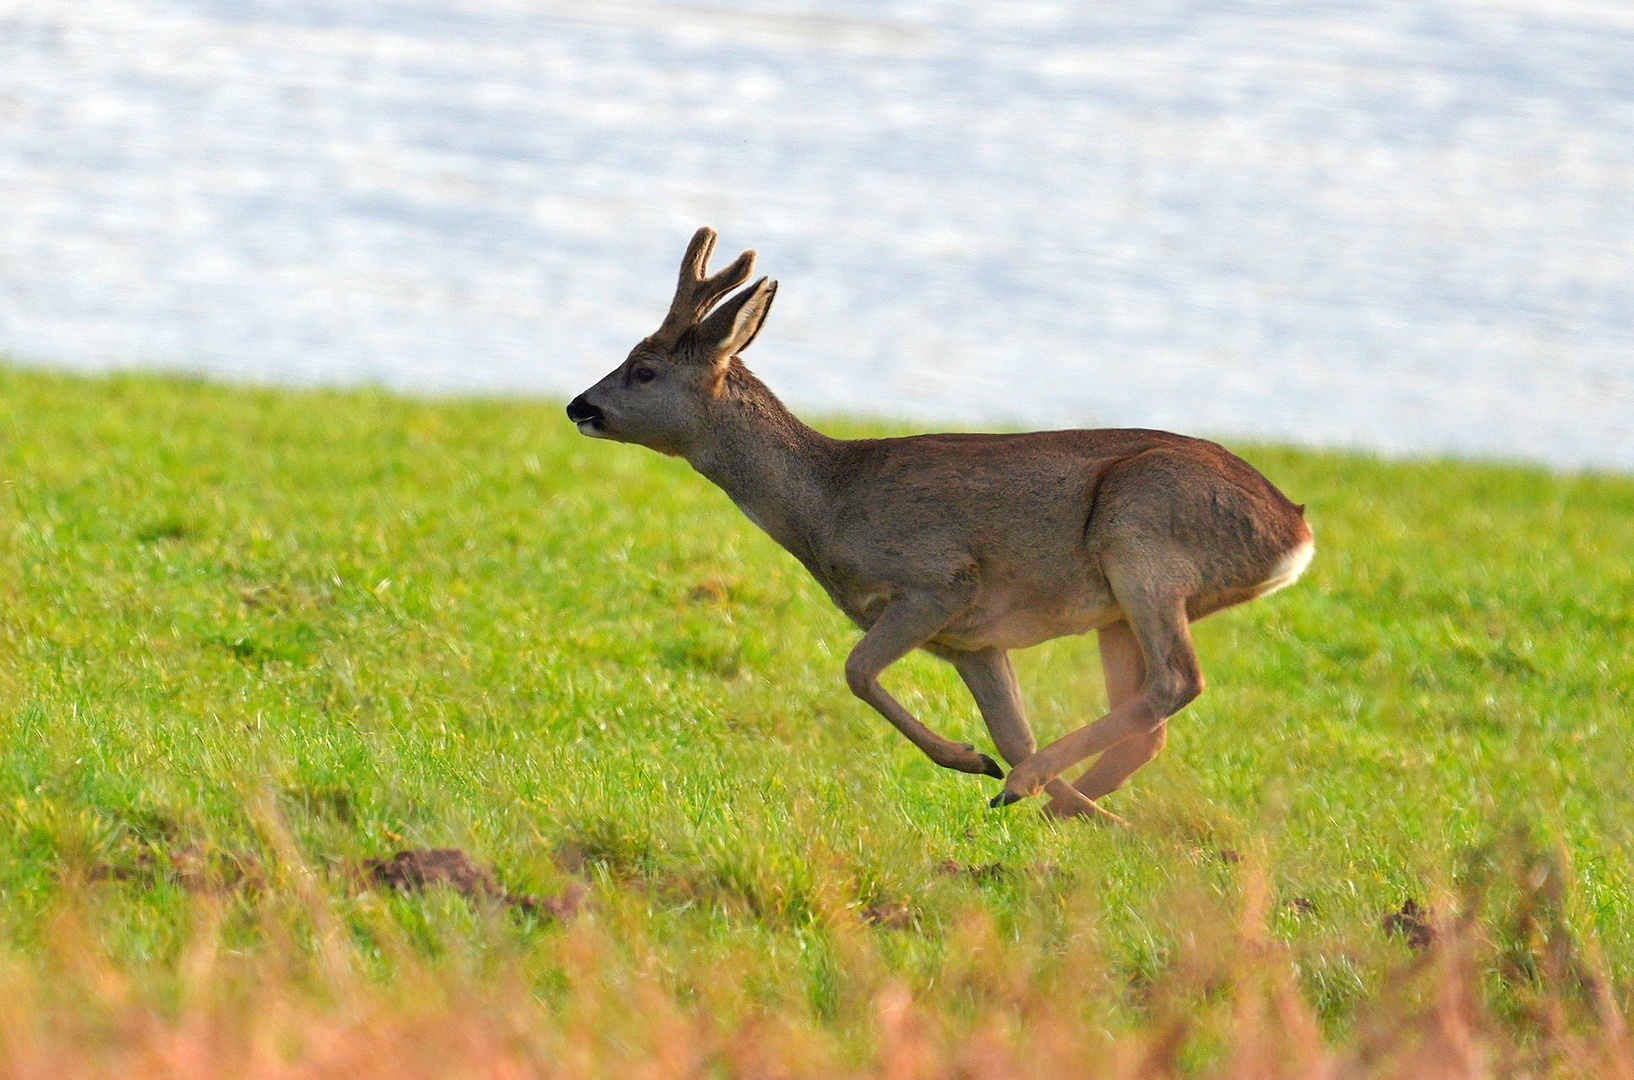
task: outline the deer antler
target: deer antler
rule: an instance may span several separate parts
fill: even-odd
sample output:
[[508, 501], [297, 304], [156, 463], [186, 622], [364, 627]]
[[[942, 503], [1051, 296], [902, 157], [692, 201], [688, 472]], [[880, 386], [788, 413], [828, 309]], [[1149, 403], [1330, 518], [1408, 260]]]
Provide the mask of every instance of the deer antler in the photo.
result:
[[660, 328], [650, 339], [659, 344], [672, 345], [679, 340], [683, 333], [700, 322], [718, 300], [747, 281], [754, 267], [755, 251], [746, 251], [723, 270], [711, 277], [706, 277], [708, 261], [716, 243], [717, 235], [713, 229], [704, 226], [696, 232], [682, 261], [677, 288], [671, 307]]

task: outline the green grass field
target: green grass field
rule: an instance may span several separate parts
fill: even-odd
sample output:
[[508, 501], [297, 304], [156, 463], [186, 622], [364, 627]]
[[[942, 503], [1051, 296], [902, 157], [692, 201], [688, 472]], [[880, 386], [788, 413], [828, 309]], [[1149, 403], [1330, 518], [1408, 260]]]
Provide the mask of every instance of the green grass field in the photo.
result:
[[[270, 946], [263, 908], [296, 890], [305, 864], [370, 978], [385, 984], [408, 962], [478, 972], [499, 964], [559, 1017], [577, 1008], [574, 951], [595, 926], [607, 980], [626, 970], [717, 1020], [776, 1014], [836, 1061], [867, 1059], [880, 986], [899, 984], [952, 1027], [1010, 1007], [1017, 985], [1074, 987], [1074, 1017], [1110, 1039], [1152, 1023], [1151, 994], [1202, 935], [1229, 933], [1250, 881], [1265, 875], [1268, 926], [1331, 1038], [1343, 1038], [1411, 957], [1379, 924], [1409, 897], [1448, 913], [1491, 871], [1480, 927], [1496, 953], [1483, 972], [1500, 1013], [1524, 997], [1501, 957], [1533, 948], [1510, 917], [1533, 869], [1554, 860], [1565, 885], [1552, 918], [1600, 955], [1625, 1009], [1634, 986], [1634, 478], [1249, 446], [1233, 446], [1308, 511], [1319, 553], [1295, 588], [1197, 624], [1207, 693], [1173, 722], [1166, 752], [1107, 802], [1133, 829], [1045, 820], [1036, 801], [990, 811], [996, 781], [938, 770], [845, 689], [840, 666], [857, 634], [802, 569], [682, 462], [578, 436], [554, 402], [413, 401], [383, 393], [244, 389], [165, 377], [80, 378], [0, 368], [0, 949], [13, 967], [53, 980], [66, 910], [105, 961], [165, 1008], [198, 921], [199, 893], [157, 867], [179, 852], [218, 867], [262, 867], [226, 893], [223, 938], [247, 956]], [[399, 897], [344, 886], [356, 860], [425, 847], [462, 847], [514, 891], [555, 896], [575, 875], [590, 887], [587, 912], [565, 928], [549, 917], [495, 916], [442, 891]], [[1104, 706], [1093, 638], [1059, 640], [1017, 657], [1035, 728], [1046, 742]], [[950, 667], [920, 656], [892, 668], [884, 682], [935, 729], [991, 749], [974, 707]], [[1212, 1043], [1199, 1035], [1188, 1060], [1204, 1068]]]

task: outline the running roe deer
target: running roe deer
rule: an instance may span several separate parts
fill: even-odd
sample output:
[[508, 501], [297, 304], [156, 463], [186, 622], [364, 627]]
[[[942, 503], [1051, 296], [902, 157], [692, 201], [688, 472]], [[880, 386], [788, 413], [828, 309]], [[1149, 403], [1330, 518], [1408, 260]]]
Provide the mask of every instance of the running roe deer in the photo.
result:
[[[746, 251], [717, 275], [706, 276], [717, 234], [703, 227], [688, 245], [671, 309], [656, 333], [637, 344], [623, 364], [567, 405], [567, 415], [584, 435], [630, 442], [683, 458], [727, 493], [748, 518], [801, 561], [864, 634], [844, 663], [848, 686], [941, 766], [1006, 780], [991, 805], [1003, 806], [1045, 790], [1054, 813], [1115, 816], [1095, 805], [1163, 747], [1167, 719], [1197, 697], [1204, 684], [1189, 634], [1188, 622], [1292, 583], [1315, 550], [1303, 513], [1256, 470], [1215, 443], [1148, 429], [1077, 430], [1012, 434], [934, 434], [892, 439], [833, 440], [799, 422], [737, 358], [763, 327], [777, 287], [765, 278], [715, 306], [750, 278], [755, 255]], [[1106, 715], [1037, 751], [1007, 650], [1096, 629], [1110, 707]], [[930, 731], [879, 685], [879, 673], [917, 647], [952, 662], [975, 699], [998, 751], [1013, 768], [1007, 777], [989, 756]], [[1058, 774], [1096, 753], [1101, 757], [1070, 785]]]

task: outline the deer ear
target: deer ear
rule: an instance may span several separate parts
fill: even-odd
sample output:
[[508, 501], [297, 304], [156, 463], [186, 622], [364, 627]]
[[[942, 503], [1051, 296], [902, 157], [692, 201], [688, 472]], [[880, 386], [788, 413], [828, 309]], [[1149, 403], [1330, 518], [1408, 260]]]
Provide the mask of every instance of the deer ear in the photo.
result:
[[763, 278], [731, 298], [696, 326], [695, 339], [715, 363], [724, 362], [747, 348], [761, 329], [776, 293], [777, 283]]

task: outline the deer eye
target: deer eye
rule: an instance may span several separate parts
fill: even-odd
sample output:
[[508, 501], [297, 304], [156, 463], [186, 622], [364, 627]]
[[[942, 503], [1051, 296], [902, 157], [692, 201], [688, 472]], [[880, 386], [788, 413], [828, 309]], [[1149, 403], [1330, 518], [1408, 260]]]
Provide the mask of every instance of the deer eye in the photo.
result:
[[642, 384], [650, 383], [656, 376], [656, 372], [651, 367], [643, 366], [637, 366], [633, 372], [633, 376], [636, 382]]

